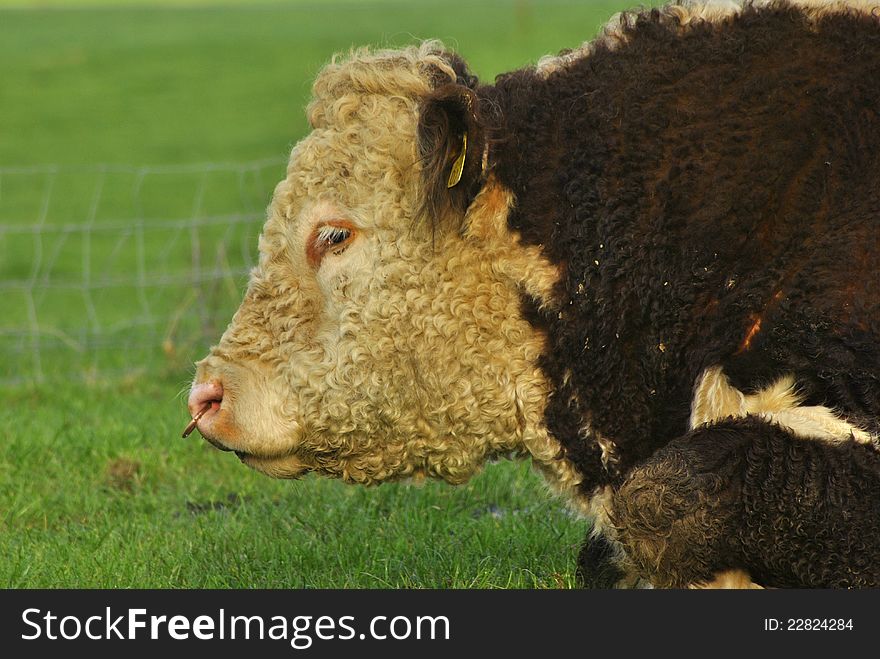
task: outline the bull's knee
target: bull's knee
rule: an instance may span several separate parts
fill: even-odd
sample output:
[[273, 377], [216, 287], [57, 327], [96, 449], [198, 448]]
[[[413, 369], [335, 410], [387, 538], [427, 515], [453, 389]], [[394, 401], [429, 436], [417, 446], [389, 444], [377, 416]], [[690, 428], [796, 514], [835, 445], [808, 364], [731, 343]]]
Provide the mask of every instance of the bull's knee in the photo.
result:
[[614, 493], [611, 516], [619, 540], [640, 572], [654, 584], [663, 587], [686, 587], [692, 583], [712, 583], [719, 572], [742, 567], [736, 540], [742, 515], [741, 489], [745, 448], [749, 437], [736, 421], [694, 431], [670, 444], [632, 471]]

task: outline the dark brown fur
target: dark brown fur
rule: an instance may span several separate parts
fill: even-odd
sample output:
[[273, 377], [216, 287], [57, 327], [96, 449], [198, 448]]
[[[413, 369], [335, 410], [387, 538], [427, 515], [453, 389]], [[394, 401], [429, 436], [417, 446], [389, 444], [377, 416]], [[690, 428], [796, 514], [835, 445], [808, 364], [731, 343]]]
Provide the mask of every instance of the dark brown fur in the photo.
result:
[[608, 540], [604, 535], [591, 533], [587, 537], [578, 556], [576, 572], [576, 579], [579, 586], [594, 589], [612, 589], [624, 584], [632, 568], [628, 566], [621, 565], [621, 546]]
[[[550, 339], [540, 366], [555, 387], [546, 412], [547, 426], [582, 474], [584, 495], [607, 483], [618, 489], [617, 518], [622, 538], [646, 577], [671, 586], [711, 577], [709, 571], [741, 567], [765, 585], [880, 585], [880, 575], [863, 557], [880, 562], [877, 448], [850, 445], [832, 449], [753, 419], [687, 433], [693, 383], [707, 366], [721, 365], [737, 387], [748, 393], [792, 373], [808, 404], [826, 405], [873, 433], [880, 429], [880, 18], [851, 12], [829, 14], [812, 25], [799, 9], [782, 1], [768, 8], [749, 8], [731, 20], [682, 27], [660, 11], [646, 11], [628, 22], [627, 43], [615, 50], [599, 45], [592, 54], [545, 78], [529, 68], [500, 76], [492, 86], [475, 87], [481, 135], [491, 135], [490, 166], [498, 180], [516, 195], [508, 226], [564, 268], [553, 309], [524, 298], [525, 313]], [[583, 436], [587, 427], [615, 443], [617, 462], [603, 464], [597, 441]], [[429, 194], [438, 195], [442, 166], [427, 170]]]

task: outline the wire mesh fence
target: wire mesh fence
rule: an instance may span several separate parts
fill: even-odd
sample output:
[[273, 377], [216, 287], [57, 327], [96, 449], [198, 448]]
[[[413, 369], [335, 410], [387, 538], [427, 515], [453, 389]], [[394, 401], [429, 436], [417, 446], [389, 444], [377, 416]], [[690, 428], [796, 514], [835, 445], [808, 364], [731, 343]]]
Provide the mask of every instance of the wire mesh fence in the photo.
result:
[[0, 385], [61, 379], [102, 380], [148, 372], [184, 369], [217, 339], [239, 303], [250, 269], [256, 261], [257, 239], [274, 184], [284, 176], [285, 160], [276, 159], [251, 162], [158, 167], [129, 167], [125, 166], [0, 168]]

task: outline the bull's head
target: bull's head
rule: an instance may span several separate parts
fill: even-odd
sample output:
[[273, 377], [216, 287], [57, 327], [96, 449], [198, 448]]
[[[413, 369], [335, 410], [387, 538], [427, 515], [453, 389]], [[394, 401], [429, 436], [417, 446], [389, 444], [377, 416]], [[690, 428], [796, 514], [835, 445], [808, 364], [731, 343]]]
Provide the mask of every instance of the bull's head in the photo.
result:
[[241, 305], [218, 344], [198, 366], [188, 405], [193, 415], [211, 405], [197, 423], [202, 436], [219, 448], [234, 451], [245, 464], [275, 477], [295, 477], [310, 471], [363, 483], [430, 476], [456, 483], [468, 479], [491, 454], [527, 453], [559, 473], [558, 445], [548, 440], [542, 421], [548, 388], [537, 363], [545, 338], [522, 317], [522, 295], [547, 301], [559, 274], [535, 247], [523, 246], [507, 226], [507, 212], [514, 201], [486, 169], [488, 133], [475, 91], [476, 83], [462, 62], [433, 43], [397, 51], [361, 52], [327, 66], [316, 80], [308, 116], [313, 131], [294, 147], [285, 179], [277, 185], [259, 244], [260, 256]]

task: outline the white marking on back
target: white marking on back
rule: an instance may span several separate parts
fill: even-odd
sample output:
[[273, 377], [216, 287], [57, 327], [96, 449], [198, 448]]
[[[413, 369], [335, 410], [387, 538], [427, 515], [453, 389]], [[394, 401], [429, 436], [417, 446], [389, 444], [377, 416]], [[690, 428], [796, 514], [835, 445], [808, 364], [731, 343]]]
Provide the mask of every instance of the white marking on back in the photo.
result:
[[837, 415], [832, 409], [824, 406], [803, 406], [793, 377], [789, 375], [781, 378], [773, 384], [752, 394], [746, 395], [733, 386], [720, 367], [714, 366], [705, 370], [698, 381], [691, 407], [690, 427], [693, 428], [732, 417], [739, 418], [752, 414], [789, 429], [796, 436], [835, 442], [853, 439], [857, 442], [866, 444], [877, 443], [878, 438]]

